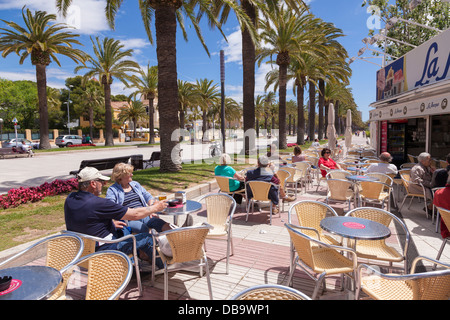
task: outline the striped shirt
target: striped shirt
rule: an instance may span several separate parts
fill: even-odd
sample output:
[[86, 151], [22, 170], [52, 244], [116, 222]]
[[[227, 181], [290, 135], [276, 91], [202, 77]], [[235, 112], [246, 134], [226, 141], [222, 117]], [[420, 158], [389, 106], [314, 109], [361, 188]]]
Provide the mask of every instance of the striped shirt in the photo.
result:
[[124, 193], [124, 200], [123, 205], [129, 208], [131, 208], [142, 207], [143, 205], [138, 194], [132, 189], [131, 191], [127, 192]]

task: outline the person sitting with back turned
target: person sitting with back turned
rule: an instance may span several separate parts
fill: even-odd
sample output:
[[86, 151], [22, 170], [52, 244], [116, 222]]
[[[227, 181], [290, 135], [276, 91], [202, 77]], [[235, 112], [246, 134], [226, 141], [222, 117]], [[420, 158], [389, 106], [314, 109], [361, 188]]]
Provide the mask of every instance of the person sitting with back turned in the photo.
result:
[[[106, 198], [118, 204], [131, 208], [151, 206], [155, 200], [151, 194], [147, 191], [136, 181], [132, 180], [134, 166], [124, 163], [117, 163], [113, 169], [111, 179], [116, 182], [108, 188], [106, 194]], [[131, 230], [132, 233], [141, 233], [150, 232], [151, 229], [155, 229], [157, 232], [161, 232], [173, 229], [174, 227], [157, 216], [150, 217], [148, 216], [140, 220], [128, 221], [128, 226]], [[192, 217], [189, 214], [183, 227], [192, 225], [193, 221]]]
[[[100, 197], [104, 183], [111, 178], [102, 175], [96, 168], [90, 167], [86, 167], [78, 173], [78, 191], [70, 193], [66, 200], [64, 205], [65, 221], [67, 230], [85, 234], [108, 240], [119, 239], [117, 228], [122, 228], [124, 223], [119, 220], [139, 220], [149, 216], [154, 216], [156, 212], [164, 210], [167, 206], [166, 202], [157, 201], [151, 206], [134, 208], [130, 208], [117, 204], [110, 200]], [[135, 235], [136, 243], [139, 257], [151, 263], [152, 259], [153, 243], [151, 234], [147, 233], [140, 233]], [[133, 242], [131, 238], [117, 243], [97, 243], [96, 247], [96, 251], [109, 250], [117, 250], [127, 254], [132, 253], [133, 247]], [[156, 263], [159, 268], [163, 267], [161, 259], [157, 258]]]
[[300, 147], [299, 146], [295, 146], [293, 151], [294, 155], [292, 157], [292, 163], [304, 161], [306, 160], [306, 158], [303, 154], [302, 156], [302, 151]]
[[312, 144], [310, 145], [315, 148], [319, 148], [320, 146], [319, 140], [316, 138]]
[[[269, 160], [267, 156], [263, 155], [258, 158], [258, 168], [251, 170], [247, 171], [246, 177], [246, 181], [260, 181], [271, 182], [276, 185], [280, 184], [280, 180], [274, 172], [274, 166], [271, 162], [269, 165]], [[271, 186], [270, 188], [268, 197], [275, 206], [273, 213], [278, 213], [278, 209], [277, 207], [279, 202], [278, 191], [275, 186]], [[286, 195], [284, 190], [280, 185], [280, 196], [286, 201], [294, 201], [295, 198]], [[250, 188], [248, 186], [247, 193], [249, 198], [252, 198], [252, 193]]]
[[384, 162], [378, 163], [372, 163], [367, 169], [366, 173], [375, 173], [392, 174], [396, 174], [398, 173], [398, 169], [395, 165], [390, 163], [392, 159], [391, 155], [387, 152], [383, 152], [382, 154], [381, 152], [379, 159]]
[[450, 152], [446, 157], [447, 167], [445, 168], [441, 168], [437, 170], [435, 170], [432, 176], [432, 180], [431, 185], [432, 188], [443, 187], [445, 186], [449, 175], [450, 169]]
[[[232, 192], [239, 190], [244, 189], [245, 185], [245, 177], [236, 172], [234, 168], [230, 166], [231, 162], [231, 157], [225, 153], [220, 156], [219, 161], [219, 165], [215, 167], [214, 172], [216, 176], [221, 176], [228, 177], [234, 179], [229, 181], [229, 190]], [[233, 197], [236, 200], [237, 204], [241, 204], [243, 196], [240, 194], [235, 193]]]
[[432, 177], [434, 170], [431, 166], [431, 154], [424, 152], [418, 155], [418, 161], [420, 162], [413, 167], [411, 169], [410, 181], [413, 183], [409, 186], [410, 191], [414, 193], [422, 194], [423, 192], [422, 187], [419, 185], [422, 184], [425, 188], [425, 195], [428, 202], [428, 209], [430, 213], [432, 209], [432, 205], [431, 203], [432, 199], [431, 184]]

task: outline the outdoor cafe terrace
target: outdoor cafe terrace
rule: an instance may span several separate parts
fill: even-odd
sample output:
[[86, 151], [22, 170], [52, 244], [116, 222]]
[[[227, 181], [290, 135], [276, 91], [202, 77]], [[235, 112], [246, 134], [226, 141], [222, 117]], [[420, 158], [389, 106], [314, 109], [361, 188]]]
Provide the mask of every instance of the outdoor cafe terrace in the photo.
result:
[[[294, 202], [285, 202], [280, 213], [274, 213], [270, 222], [270, 209], [268, 204], [260, 203], [259, 208], [249, 213], [247, 218], [246, 201], [236, 207], [232, 221], [232, 253], [229, 258], [229, 271], [227, 275], [227, 242], [209, 238], [205, 240], [205, 246], [209, 269], [213, 300], [230, 300], [237, 294], [250, 287], [262, 285], [279, 285], [288, 286], [301, 292], [308, 298], [313, 297], [316, 284], [306, 271], [296, 266], [290, 286], [289, 281], [291, 257], [291, 236], [285, 224], [300, 225], [294, 210], [289, 218], [289, 208], [296, 205], [299, 201], [316, 201], [325, 204], [329, 189], [326, 180], [314, 178], [312, 186], [308, 184], [306, 189], [299, 187]], [[389, 211], [403, 222], [410, 234], [409, 246], [406, 253], [409, 273], [414, 259], [419, 256], [435, 259], [442, 244], [442, 238], [436, 226], [436, 217], [430, 218], [423, 211], [424, 203], [415, 199], [409, 207], [409, 201], [399, 210], [406, 194], [400, 185], [394, 184]], [[198, 269], [168, 272], [168, 300], [210, 300], [207, 274], [200, 277]], [[141, 269], [142, 295], [139, 294], [137, 277], [135, 273], [120, 296], [120, 300], [164, 300], [164, 273], [156, 273], [153, 286], [151, 268], [147, 262], [140, 260]], [[326, 291], [319, 290], [316, 298], [322, 300], [346, 300], [355, 299], [351, 280], [344, 283], [345, 290], [341, 290], [342, 280], [340, 272], [326, 277]], [[390, 235], [385, 240], [386, 244], [401, 253], [405, 249], [406, 232], [393, 221], [389, 226]], [[70, 280], [67, 286], [66, 295], [76, 300], [85, 298], [87, 278], [83, 272], [74, 280]], [[392, 272], [396, 274], [404, 273], [404, 261], [394, 262], [391, 269], [388, 262], [366, 258], [358, 258], [358, 263], [363, 263], [380, 268], [382, 273]], [[217, 182], [214, 180], [209, 183], [189, 189], [186, 191], [189, 200], [198, 200], [203, 196], [220, 192]], [[336, 212], [338, 216], [344, 216], [349, 210], [349, 202], [329, 199], [328, 203]], [[195, 225], [199, 225], [207, 221], [207, 213], [204, 201], [201, 209], [191, 214]], [[432, 270], [433, 264], [420, 261], [416, 267], [416, 272], [428, 272]], [[450, 265], [450, 253], [445, 248], [439, 260]], [[0, 259], [19, 251], [27, 246], [4, 251]], [[173, 223], [173, 217], [160, 215], [162, 219]], [[370, 299], [367, 294], [361, 291], [360, 299]], [[45, 264], [44, 258], [32, 263]], [[350, 200], [350, 209], [355, 208], [355, 202]], [[336, 235], [322, 231], [326, 234], [337, 239]], [[293, 194], [295, 190], [288, 187], [289, 194]], [[368, 203], [368, 207], [381, 207]], [[438, 265], [438, 270], [444, 269]]]

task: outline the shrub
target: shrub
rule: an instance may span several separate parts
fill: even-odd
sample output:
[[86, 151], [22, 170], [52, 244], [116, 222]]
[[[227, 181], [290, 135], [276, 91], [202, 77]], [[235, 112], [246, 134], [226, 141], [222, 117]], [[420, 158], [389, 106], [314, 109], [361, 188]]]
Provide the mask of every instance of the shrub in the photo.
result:
[[50, 183], [46, 182], [38, 187], [31, 187], [27, 188], [21, 187], [17, 189], [10, 189], [6, 195], [0, 195], [0, 208], [6, 209], [19, 206], [20, 204], [24, 204], [28, 202], [34, 202], [42, 200], [44, 197], [48, 196], [57, 195], [63, 193], [67, 193], [72, 191], [77, 188], [78, 184], [76, 178], [65, 180], [61, 180], [57, 179]]
[[96, 146], [95, 144], [91, 143], [86, 143], [84, 144], [74, 144], [66, 146], [68, 147], [77, 147], [92, 146]]

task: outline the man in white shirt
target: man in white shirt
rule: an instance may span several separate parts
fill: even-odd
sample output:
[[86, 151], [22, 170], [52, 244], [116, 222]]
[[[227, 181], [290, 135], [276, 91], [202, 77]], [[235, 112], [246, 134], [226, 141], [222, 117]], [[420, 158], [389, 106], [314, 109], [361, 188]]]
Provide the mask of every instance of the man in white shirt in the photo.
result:
[[366, 173], [375, 173], [392, 174], [396, 174], [398, 173], [398, 169], [395, 165], [390, 163], [392, 159], [391, 155], [387, 152], [384, 152], [380, 154], [380, 160], [384, 162], [380, 163], [374, 163], [370, 165], [367, 169]]

